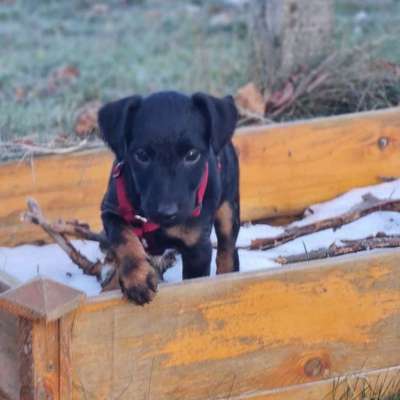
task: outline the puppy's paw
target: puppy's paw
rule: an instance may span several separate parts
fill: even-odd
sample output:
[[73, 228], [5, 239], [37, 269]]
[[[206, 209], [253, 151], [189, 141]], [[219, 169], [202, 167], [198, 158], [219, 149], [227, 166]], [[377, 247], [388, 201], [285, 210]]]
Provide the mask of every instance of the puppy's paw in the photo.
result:
[[143, 305], [150, 302], [154, 297], [157, 291], [158, 277], [154, 269], [148, 261], [144, 260], [139, 263], [130, 257], [125, 257], [122, 262], [121, 268], [120, 283], [121, 289], [124, 295], [130, 300], [139, 305]]

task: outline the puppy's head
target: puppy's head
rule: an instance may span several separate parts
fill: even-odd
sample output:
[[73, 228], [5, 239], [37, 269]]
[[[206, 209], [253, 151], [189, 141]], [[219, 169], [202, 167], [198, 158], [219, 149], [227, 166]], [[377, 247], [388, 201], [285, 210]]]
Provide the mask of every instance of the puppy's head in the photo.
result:
[[195, 207], [197, 191], [208, 159], [212, 153], [218, 154], [231, 138], [237, 121], [237, 112], [231, 96], [220, 99], [199, 92], [190, 97], [174, 92], [160, 92], [145, 98], [138, 96], [128, 97], [105, 105], [99, 112], [99, 125], [105, 141], [110, 147], [119, 161], [125, 161], [131, 174], [140, 197], [140, 207], [144, 217], [162, 225], [167, 226], [181, 223], [191, 215]]

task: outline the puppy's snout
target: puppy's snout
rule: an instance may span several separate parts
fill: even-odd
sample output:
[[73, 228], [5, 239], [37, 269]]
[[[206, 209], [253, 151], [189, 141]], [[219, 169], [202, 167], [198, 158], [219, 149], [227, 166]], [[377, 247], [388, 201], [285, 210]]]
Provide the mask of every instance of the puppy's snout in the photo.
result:
[[170, 223], [174, 221], [176, 219], [178, 211], [178, 207], [176, 203], [172, 203], [170, 204], [162, 204], [158, 207], [157, 212], [157, 219], [158, 219], [163, 223]]

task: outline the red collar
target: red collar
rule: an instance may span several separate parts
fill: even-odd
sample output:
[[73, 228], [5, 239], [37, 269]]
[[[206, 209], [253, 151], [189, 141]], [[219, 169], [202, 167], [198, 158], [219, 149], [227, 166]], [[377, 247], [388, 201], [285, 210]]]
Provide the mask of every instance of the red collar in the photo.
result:
[[[125, 180], [122, 174], [122, 168], [124, 164], [123, 162], [118, 162], [113, 168], [112, 176], [116, 182], [116, 188], [119, 214], [127, 223], [133, 226], [132, 228], [135, 235], [141, 238], [147, 233], [148, 233], [158, 230], [160, 226], [144, 218], [137, 214], [127, 195], [125, 184]], [[209, 171], [208, 162], [205, 165], [204, 171], [200, 182], [196, 197], [196, 205], [192, 213], [192, 217], [197, 217], [201, 214], [202, 205], [208, 182]]]

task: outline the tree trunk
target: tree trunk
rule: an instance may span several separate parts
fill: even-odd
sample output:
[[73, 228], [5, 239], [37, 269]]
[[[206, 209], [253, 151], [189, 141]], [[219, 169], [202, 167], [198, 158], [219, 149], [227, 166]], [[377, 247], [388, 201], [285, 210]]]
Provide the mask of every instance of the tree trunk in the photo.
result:
[[278, 86], [293, 73], [303, 66], [312, 66], [330, 53], [333, 45], [334, 11], [334, 0], [253, 0], [251, 10], [251, 26], [253, 46], [252, 76], [258, 86], [265, 90]]

